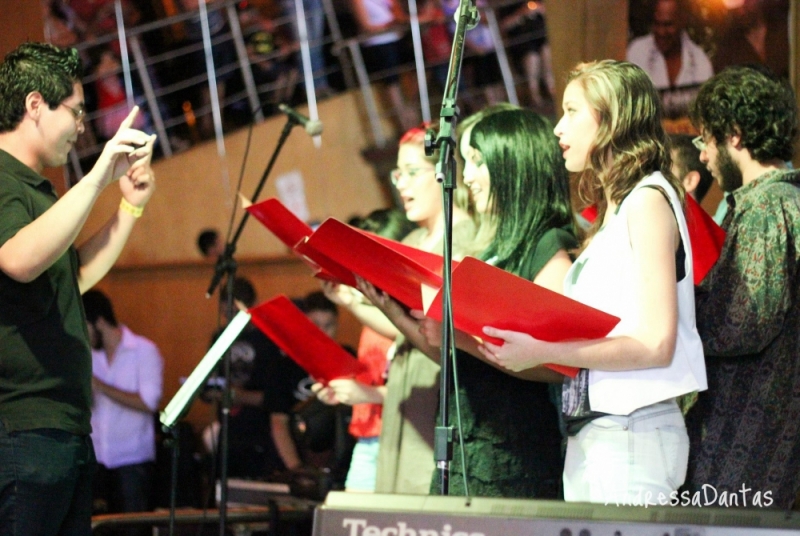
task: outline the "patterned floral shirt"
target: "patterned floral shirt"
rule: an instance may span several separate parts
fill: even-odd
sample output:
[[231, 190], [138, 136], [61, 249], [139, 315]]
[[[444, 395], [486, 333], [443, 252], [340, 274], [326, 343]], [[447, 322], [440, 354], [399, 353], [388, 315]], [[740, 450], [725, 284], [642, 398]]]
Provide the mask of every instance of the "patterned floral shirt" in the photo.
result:
[[695, 490], [709, 483], [720, 493], [724, 491], [741, 493], [742, 487], [749, 488], [748, 501], [758, 492], [764, 500], [768, 491], [774, 508], [788, 508], [793, 502], [800, 483], [800, 295], [800, 171], [770, 171], [735, 191], [729, 200], [730, 208], [723, 223], [727, 236], [719, 259], [697, 290], [697, 327], [703, 340], [707, 363], [708, 391], [700, 393], [697, 405], [686, 416], [692, 442], [688, 482]]

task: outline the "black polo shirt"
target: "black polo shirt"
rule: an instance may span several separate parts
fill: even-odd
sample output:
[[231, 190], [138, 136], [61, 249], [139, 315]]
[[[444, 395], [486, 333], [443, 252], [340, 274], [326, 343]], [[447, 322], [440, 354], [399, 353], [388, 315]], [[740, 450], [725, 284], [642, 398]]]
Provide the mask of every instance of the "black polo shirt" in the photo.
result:
[[[79, 263], [77, 251], [72, 246], [54, 264], [32, 282], [22, 283], [15, 281], [0, 270], [0, 420], [7, 431], [53, 428], [77, 434], [90, 434], [91, 380], [91, 356], [85, 318], [77, 279]], [[58, 199], [49, 181], [4, 151], [0, 150], [0, 246], [51, 207]]]

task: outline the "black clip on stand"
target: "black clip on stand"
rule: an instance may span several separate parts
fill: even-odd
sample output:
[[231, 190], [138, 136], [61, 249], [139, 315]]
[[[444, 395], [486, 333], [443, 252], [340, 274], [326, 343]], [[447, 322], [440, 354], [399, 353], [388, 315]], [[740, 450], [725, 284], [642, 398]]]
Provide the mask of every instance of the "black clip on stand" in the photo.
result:
[[456, 366], [451, 296], [452, 292], [451, 270], [452, 262], [452, 229], [453, 197], [456, 186], [456, 164], [453, 153], [456, 149], [455, 131], [458, 115], [456, 100], [464, 50], [465, 32], [478, 24], [479, 16], [475, 0], [461, 0], [458, 10], [457, 22], [440, 116], [440, 125], [438, 136], [432, 131], [426, 133], [425, 147], [427, 155], [432, 155], [438, 148], [440, 157], [436, 167], [436, 180], [442, 183], [443, 195], [444, 224], [442, 330], [440, 389], [440, 425], [435, 428], [434, 449], [434, 458], [436, 462], [440, 494], [449, 495], [449, 475], [454, 437], [453, 428], [449, 423], [449, 402], [451, 378], [450, 365]]
[[[226, 379], [224, 386], [222, 400], [222, 414], [220, 426], [220, 476], [219, 535], [225, 536], [227, 511], [228, 479], [228, 434], [231, 399], [230, 395], [231, 391], [230, 382], [226, 380], [230, 378], [230, 351], [227, 351], [223, 360], [223, 374]], [[232, 239], [228, 242], [222, 255], [218, 258], [212, 279], [206, 294], [207, 299], [211, 297], [224, 276], [226, 276], [227, 296], [226, 311], [229, 319], [233, 318], [233, 285], [237, 268], [237, 264], [233, 257], [239, 239], [250, 214], [246, 210]], [[262, 190], [278, 156], [293, 127], [302, 124], [294, 117], [289, 115], [275, 149], [252, 197], [252, 202], [256, 201]]]

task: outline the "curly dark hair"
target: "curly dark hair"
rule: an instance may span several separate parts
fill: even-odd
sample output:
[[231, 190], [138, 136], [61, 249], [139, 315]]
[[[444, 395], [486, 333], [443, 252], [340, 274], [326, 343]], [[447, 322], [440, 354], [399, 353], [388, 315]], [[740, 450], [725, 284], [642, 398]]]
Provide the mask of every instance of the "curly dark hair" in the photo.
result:
[[777, 159], [787, 161], [793, 158], [793, 142], [798, 130], [798, 112], [793, 91], [787, 83], [759, 69], [747, 66], [737, 66], [725, 69], [703, 84], [690, 110], [690, 118], [696, 127], [720, 142], [735, 134], [741, 135], [741, 144], [757, 162], [762, 162]]
[[72, 94], [74, 82], [79, 82], [82, 75], [82, 65], [76, 49], [63, 49], [49, 44], [29, 42], [21, 45], [13, 51], [7, 54], [0, 68], [0, 132], [10, 132], [18, 126], [25, 113], [25, 99], [29, 93], [39, 91], [52, 110]]

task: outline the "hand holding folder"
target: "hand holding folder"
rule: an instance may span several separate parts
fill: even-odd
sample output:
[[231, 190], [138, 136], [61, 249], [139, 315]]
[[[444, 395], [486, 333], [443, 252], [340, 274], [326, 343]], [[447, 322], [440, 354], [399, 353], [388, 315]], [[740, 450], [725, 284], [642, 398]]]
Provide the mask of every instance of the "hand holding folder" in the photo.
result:
[[[481, 329], [488, 325], [499, 328], [523, 332], [545, 341], [600, 338], [604, 336], [618, 323], [619, 319], [548, 290], [476, 259], [469, 257], [460, 263], [453, 263], [453, 304], [455, 327], [479, 338], [486, 338]], [[357, 274], [411, 309], [424, 310], [431, 318], [441, 321], [442, 257], [360, 231], [330, 217], [315, 231], [292, 246], [295, 251], [305, 257], [330, 278], [354, 287]], [[301, 234], [287, 232], [288, 220], [295, 217], [274, 199], [267, 209], [282, 215], [263, 219], [253, 213], [277, 235], [294, 238]], [[577, 374], [577, 368], [552, 365], [552, 369], [570, 376]], [[293, 229], [301, 228], [294, 222]]]
[[[540, 340], [552, 342], [580, 339], [594, 339], [604, 337], [619, 322], [618, 318], [583, 304], [472, 257], [466, 257], [452, 273], [452, 301], [455, 328], [477, 337], [501, 345], [503, 341], [488, 337], [482, 332], [485, 326], [526, 333]], [[440, 289], [427, 288], [423, 290], [426, 316], [441, 322], [442, 293]], [[578, 373], [578, 368], [555, 365], [545, 365], [560, 373], [573, 377]]]
[[365, 370], [365, 366], [324, 333], [315, 325], [286, 297], [281, 295], [247, 311], [252, 315], [251, 322], [273, 341], [292, 359], [315, 379], [326, 384], [332, 379], [352, 377]]

